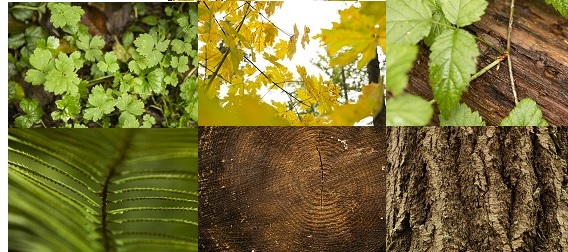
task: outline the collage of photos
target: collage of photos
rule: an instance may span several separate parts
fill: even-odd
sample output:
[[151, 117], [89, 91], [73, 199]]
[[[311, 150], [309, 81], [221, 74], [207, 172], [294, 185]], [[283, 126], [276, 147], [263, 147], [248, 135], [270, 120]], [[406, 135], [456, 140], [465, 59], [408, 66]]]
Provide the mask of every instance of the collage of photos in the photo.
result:
[[568, 251], [568, 0], [397, 0], [337, 1], [328, 0], [238, 1], [189, 1], [121, 2], [6, 2], [8, 41], [7, 169], [7, 223], [4, 248], [11, 252], [115, 252], [148, 251], [277, 252], [300, 251], [361, 252], [452, 251]]

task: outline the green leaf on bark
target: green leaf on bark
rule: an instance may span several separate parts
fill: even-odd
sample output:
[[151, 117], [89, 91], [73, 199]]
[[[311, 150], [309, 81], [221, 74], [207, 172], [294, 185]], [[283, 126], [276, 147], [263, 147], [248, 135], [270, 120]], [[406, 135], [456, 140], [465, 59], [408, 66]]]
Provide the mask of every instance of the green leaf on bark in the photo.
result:
[[387, 90], [391, 91], [394, 96], [399, 95], [406, 87], [408, 83], [408, 78], [406, 74], [411, 69], [413, 64], [416, 59], [418, 48], [416, 45], [387, 44], [387, 64], [386, 68], [388, 69], [386, 78], [387, 82], [386, 84]]
[[460, 28], [455, 30], [448, 30], [439, 35], [435, 40], [431, 48], [430, 61], [429, 65], [430, 71], [430, 83], [433, 89], [434, 96], [443, 117], [448, 118], [450, 111], [458, 104], [462, 94], [467, 89], [472, 74], [476, 73], [476, 63], [479, 53], [474, 36]]
[[398, 0], [394, 1], [387, 1], [386, 6], [388, 15], [387, 16], [386, 26], [387, 36], [387, 43], [392, 44], [416, 44], [429, 33], [431, 25], [432, 11], [422, 0]]
[[538, 106], [535, 101], [529, 98], [525, 98], [518, 103], [514, 109], [510, 112], [508, 116], [501, 121], [500, 126], [549, 126], [548, 122], [543, 118], [542, 112]]
[[439, 116], [440, 126], [485, 126], [485, 122], [482, 119], [477, 111], [473, 112], [466, 104], [459, 104], [455, 107], [454, 107], [450, 113], [448, 120], [441, 116]]
[[432, 106], [425, 100], [419, 96], [409, 95], [401, 95], [387, 100], [386, 109], [386, 126], [419, 126], [426, 125], [430, 122], [433, 112]]
[[486, 6], [487, 8], [488, 2], [485, 0], [440, 0], [440, 6], [445, 17], [452, 23], [460, 27], [468, 25], [479, 20], [484, 13]]

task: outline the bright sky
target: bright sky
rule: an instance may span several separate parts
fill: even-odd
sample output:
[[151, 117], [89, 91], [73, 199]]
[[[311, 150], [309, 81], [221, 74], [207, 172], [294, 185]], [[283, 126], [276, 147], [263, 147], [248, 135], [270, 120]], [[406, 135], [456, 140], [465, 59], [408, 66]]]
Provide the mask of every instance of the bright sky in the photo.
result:
[[[303, 34], [304, 26], [310, 27], [310, 37], [317, 35], [323, 29], [329, 29], [333, 26], [332, 22], [339, 22], [340, 18], [337, 12], [354, 4], [346, 2], [308, 1], [285, 1], [280, 9], [277, 10], [274, 15], [270, 18], [273, 23], [288, 33], [292, 35], [294, 23], [296, 24], [300, 34], [299, 42]], [[295, 73], [296, 65], [300, 65], [305, 66], [308, 74], [317, 76], [321, 74], [325, 79], [329, 78], [324, 72], [312, 64], [310, 61], [317, 58], [318, 53], [326, 55], [325, 48], [321, 45], [319, 40], [311, 40], [304, 50], [299, 43], [297, 49], [292, 61], [287, 59], [281, 62]], [[289, 100], [286, 94], [279, 90], [275, 90], [268, 92], [268, 88], [259, 90], [257, 93], [264, 97], [264, 101], [272, 101], [285, 102]], [[288, 40], [288, 36], [280, 31], [278, 38]], [[259, 57], [257, 60], [261, 66], [265, 61]], [[300, 77], [296, 73], [294, 77]]]

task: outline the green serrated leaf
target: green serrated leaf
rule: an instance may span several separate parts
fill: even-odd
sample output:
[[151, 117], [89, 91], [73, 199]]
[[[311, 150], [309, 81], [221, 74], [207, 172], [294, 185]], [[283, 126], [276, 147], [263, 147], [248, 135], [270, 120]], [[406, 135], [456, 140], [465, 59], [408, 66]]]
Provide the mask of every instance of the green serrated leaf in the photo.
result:
[[485, 126], [485, 123], [480, 116], [478, 112], [474, 112], [465, 104], [459, 104], [455, 107], [454, 107], [450, 113], [448, 120], [441, 116], [439, 116], [440, 126]]
[[548, 4], [553, 6], [564, 18], [568, 19], [568, 1], [566, 0], [546, 0], [545, 2]]
[[117, 62], [116, 64], [117, 58], [114, 52], [107, 52], [104, 57], [104, 61], [97, 62], [97, 66], [101, 71], [111, 73], [117, 72], [119, 70], [119, 66]]
[[542, 112], [538, 106], [535, 101], [529, 98], [525, 98], [519, 102], [513, 110], [501, 121], [500, 126], [549, 126], [548, 122], [543, 118]]
[[161, 52], [166, 50], [170, 42], [169, 40], [162, 39], [158, 38], [157, 33], [148, 34], [141, 34], [134, 42], [137, 47], [136, 51], [147, 60], [147, 67], [152, 67], [156, 65], [161, 61], [163, 56]]
[[141, 127], [142, 128], [151, 128], [156, 122], [154, 117], [148, 114], [147, 114], [143, 116], [143, 123]]
[[85, 51], [85, 59], [92, 62], [102, 60], [102, 56], [103, 54], [101, 50], [104, 46], [105, 45], [105, 41], [100, 36], [96, 36], [92, 37], [89, 35], [81, 35], [78, 40], [77, 43], [77, 47], [82, 50]]
[[141, 100], [135, 99], [132, 95], [124, 94], [118, 99], [116, 106], [120, 111], [129, 113], [133, 115], [141, 115], [144, 111], [144, 104]]
[[117, 125], [121, 128], [138, 128], [140, 125], [138, 121], [135, 116], [129, 113], [125, 112], [123, 112], [119, 117], [119, 125]]
[[462, 27], [471, 24], [476, 21], [480, 20], [480, 18], [484, 13], [486, 6], [487, 8], [488, 2], [485, 0], [440, 0], [440, 6], [445, 16], [451, 23], [455, 24], [460, 27]]
[[41, 118], [44, 113], [42, 109], [39, 106], [37, 101], [33, 99], [29, 99], [23, 98], [20, 102], [19, 106], [21, 110], [26, 114], [24, 115], [20, 115], [15, 119], [15, 123], [16, 127], [21, 128], [29, 128], [36, 124], [41, 123]]
[[85, 12], [81, 7], [75, 6], [71, 6], [68, 4], [58, 3], [48, 4], [48, 7], [51, 11], [51, 21], [56, 29], [67, 25], [72, 26], [76, 26], [79, 22], [81, 17]]
[[31, 65], [35, 68], [41, 71], [48, 70], [52, 65], [50, 64], [52, 59], [52, 56], [49, 50], [37, 48], [33, 51], [35, 52], [30, 56], [29, 60]]
[[386, 126], [421, 126], [426, 125], [430, 122], [433, 112], [432, 106], [425, 100], [419, 96], [409, 95], [401, 95], [387, 100], [386, 109]]
[[429, 65], [430, 71], [430, 83], [433, 89], [434, 96], [443, 117], [448, 118], [450, 111], [459, 103], [462, 93], [467, 89], [472, 74], [476, 73], [476, 64], [479, 53], [475, 39], [471, 34], [466, 31], [459, 29], [445, 31], [436, 38], [434, 43], [431, 48], [430, 61]]
[[62, 120], [66, 122], [71, 119], [74, 119], [81, 111], [81, 105], [79, 95], [80, 94], [72, 95], [67, 94], [63, 96], [61, 100], [55, 101], [56, 105], [60, 111], [56, 111], [52, 112], [52, 118], [55, 120]]
[[89, 106], [90, 108], [85, 109], [84, 118], [92, 120], [97, 121], [102, 118], [103, 115], [108, 114], [114, 111], [115, 100], [113, 97], [111, 88], [105, 91], [104, 86], [98, 85], [92, 89], [88, 99]]
[[392, 44], [416, 44], [429, 33], [431, 25], [432, 12], [428, 6], [421, 0], [398, 0], [396, 1], [387, 1], [386, 6], [388, 15], [387, 16], [386, 26], [387, 36], [387, 43]]
[[45, 89], [54, 93], [55, 94], [59, 94], [68, 93], [73, 95], [78, 93], [78, 85], [81, 81], [75, 72], [75, 63], [73, 57], [68, 57], [63, 53], [59, 53], [58, 59], [55, 60], [55, 69], [50, 70], [45, 77]]
[[441, 34], [443, 32], [449, 29], [450, 29], [451, 23], [446, 19], [441, 11], [442, 10], [437, 10], [433, 12], [432, 21], [436, 22], [432, 25], [430, 32], [426, 38], [424, 40], [425, 44], [429, 46], [431, 46], [434, 42], [435, 38]]
[[406, 87], [408, 83], [408, 78], [406, 74], [411, 69], [414, 62], [416, 58], [418, 51], [418, 47], [414, 45], [387, 44], [387, 63], [386, 69], [388, 69], [387, 74], [386, 80], [387, 80], [386, 86], [387, 90], [391, 91], [394, 96], [399, 95]]

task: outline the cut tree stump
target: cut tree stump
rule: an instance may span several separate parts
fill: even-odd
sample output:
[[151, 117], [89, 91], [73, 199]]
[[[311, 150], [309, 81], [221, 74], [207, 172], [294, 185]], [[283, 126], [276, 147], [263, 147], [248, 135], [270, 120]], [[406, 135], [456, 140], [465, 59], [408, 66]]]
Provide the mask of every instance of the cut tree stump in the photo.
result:
[[[541, 0], [532, 0], [528, 1], [517, 1], [515, 5], [514, 18], [511, 43], [511, 52], [513, 72], [519, 101], [528, 96], [537, 102], [543, 113], [545, 118], [551, 125], [568, 125], [568, 21]], [[473, 110], [479, 112], [488, 125], [499, 125], [500, 121], [513, 109], [515, 105], [509, 77], [507, 61], [501, 61], [499, 71], [495, 67], [471, 82], [468, 90], [463, 95], [461, 101], [466, 103]], [[479, 21], [465, 28], [477, 36], [482, 38], [504, 51], [506, 47], [506, 43], [510, 6], [510, 1], [490, 1], [486, 11]], [[409, 74], [409, 86], [406, 90], [410, 93], [416, 94], [429, 100], [433, 99], [432, 91], [429, 82], [428, 72], [429, 50], [425, 45], [421, 44], [417, 61]], [[479, 70], [492, 62], [499, 56], [499, 52], [478, 41], [480, 52], [477, 68]], [[438, 118], [433, 118], [433, 124], [437, 124]]]
[[385, 127], [199, 127], [199, 251], [368, 251], [377, 252], [385, 250], [386, 235], [385, 216], [385, 198], [386, 132]]

